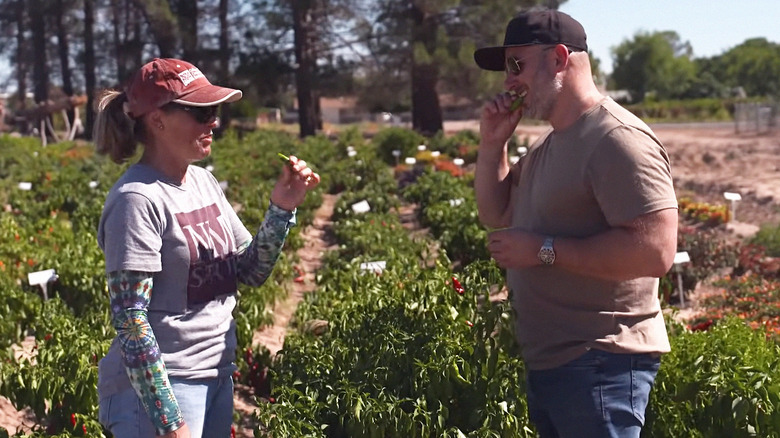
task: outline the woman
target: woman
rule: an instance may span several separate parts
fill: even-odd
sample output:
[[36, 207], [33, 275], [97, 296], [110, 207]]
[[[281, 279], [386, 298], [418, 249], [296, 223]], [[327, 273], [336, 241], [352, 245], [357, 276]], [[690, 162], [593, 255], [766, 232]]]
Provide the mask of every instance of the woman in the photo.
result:
[[295, 210], [321, 179], [303, 161], [291, 156], [273, 189], [265, 219], [253, 239], [230, 206], [215, 178], [207, 170], [191, 164], [210, 156], [218, 105], [241, 99], [241, 91], [212, 85], [194, 65], [178, 59], [154, 59], [137, 72], [123, 92], [109, 91], [100, 99], [95, 132], [96, 149], [120, 164], [134, 155], [138, 142], [144, 146], [139, 162], [130, 166], [108, 194], [98, 230], [98, 241], [105, 255], [113, 325], [118, 333], [108, 353], [99, 366], [100, 421], [117, 437], [229, 437], [233, 411], [233, 376], [236, 344], [235, 324], [232, 315], [238, 281], [255, 287], [267, 279], [280, 252], [289, 228], [295, 224]]

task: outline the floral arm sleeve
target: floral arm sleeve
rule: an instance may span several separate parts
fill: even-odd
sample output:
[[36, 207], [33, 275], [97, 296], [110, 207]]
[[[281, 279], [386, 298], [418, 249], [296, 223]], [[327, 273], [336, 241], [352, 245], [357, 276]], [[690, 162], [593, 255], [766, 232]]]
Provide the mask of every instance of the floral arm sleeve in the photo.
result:
[[271, 203], [267, 211], [264, 219], [252, 241], [245, 244], [240, 248], [237, 269], [238, 280], [242, 283], [252, 286], [261, 286], [269, 276], [280, 254], [283, 245], [290, 228], [296, 225], [295, 211], [287, 211]]
[[168, 379], [167, 372], [154, 334], [148, 321], [147, 310], [151, 297], [153, 282], [152, 274], [143, 272], [121, 270], [107, 273], [112, 317], [112, 323], [116, 330], [122, 357], [130, 380], [158, 434], [161, 435], [176, 430], [184, 425], [184, 420]]

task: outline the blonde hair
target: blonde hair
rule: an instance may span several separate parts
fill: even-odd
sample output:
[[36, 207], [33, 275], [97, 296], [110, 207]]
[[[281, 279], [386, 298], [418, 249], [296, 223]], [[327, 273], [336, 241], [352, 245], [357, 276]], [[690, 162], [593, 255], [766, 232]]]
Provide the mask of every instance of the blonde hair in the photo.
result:
[[126, 161], [135, 154], [139, 142], [143, 142], [143, 123], [139, 120], [132, 119], [124, 111], [124, 105], [127, 101], [126, 93], [114, 90], [105, 90], [99, 98], [98, 107], [93, 134], [97, 153], [107, 155], [116, 163], [120, 164]]

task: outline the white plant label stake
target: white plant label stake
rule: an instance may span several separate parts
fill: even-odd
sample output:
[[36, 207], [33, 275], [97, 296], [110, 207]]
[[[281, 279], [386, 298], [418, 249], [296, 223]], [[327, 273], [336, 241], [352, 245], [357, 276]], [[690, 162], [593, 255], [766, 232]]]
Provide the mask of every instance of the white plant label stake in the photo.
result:
[[365, 213], [370, 211], [370, 206], [366, 200], [364, 200], [354, 204], [351, 206], [352, 210], [356, 213]]
[[737, 204], [742, 198], [739, 193], [729, 192], [724, 192], [723, 195], [726, 200], [730, 201], [730, 206], [731, 212], [730, 217], [731, 221], [736, 219], [736, 208]]
[[684, 294], [682, 278], [682, 265], [690, 262], [690, 258], [688, 253], [685, 251], [675, 253], [673, 265], [677, 276], [678, 290], [680, 297], [680, 306], [681, 308], [685, 306]]
[[364, 271], [370, 271], [378, 274], [383, 272], [386, 267], [386, 261], [374, 261], [370, 262], [365, 262], [360, 264], [360, 269]]
[[46, 270], [28, 273], [28, 281], [31, 286], [35, 286], [36, 285], [40, 286], [43, 292], [43, 296], [44, 300], [48, 300], [47, 287], [48, 283], [56, 281], [58, 277], [54, 268]]

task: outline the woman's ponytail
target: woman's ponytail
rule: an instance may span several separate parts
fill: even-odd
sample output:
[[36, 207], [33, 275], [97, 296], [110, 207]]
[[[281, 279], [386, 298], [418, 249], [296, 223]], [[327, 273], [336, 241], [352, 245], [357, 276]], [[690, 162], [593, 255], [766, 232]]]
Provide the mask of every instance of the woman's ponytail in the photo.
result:
[[98, 108], [93, 135], [96, 146], [96, 150], [99, 154], [107, 155], [116, 163], [122, 163], [134, 155], [138, 146], [140, 127], [141, 122], [130, 118], [123, 109], [128, 98], [124, 92], [113, 90], [106, 90], [100, 97], [98, 101]]

